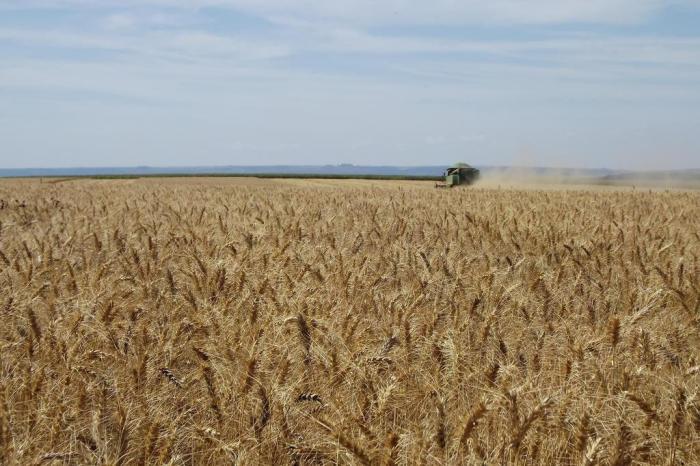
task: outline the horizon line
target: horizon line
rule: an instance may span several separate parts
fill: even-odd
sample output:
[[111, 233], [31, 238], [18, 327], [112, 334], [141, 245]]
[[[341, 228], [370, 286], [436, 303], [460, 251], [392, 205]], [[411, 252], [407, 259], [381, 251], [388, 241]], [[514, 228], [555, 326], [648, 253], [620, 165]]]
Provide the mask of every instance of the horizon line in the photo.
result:
[[[294, 168], [303, 168], [307, 167], [320, 168], [391, 168], [400, 169], [449, 167], [459, 162], [443, 164], [408, 165], [382, 164], [355, 164], [351, 163], [321, 164], [232, 164], [210, 165], [95, 165], [20, 167], [0, 167], [0, 171], [12, 172], [16, 171], [61, 170], [91, 170], [150, 169], [205, 169], [210, 168], [214, 169], [231, 168], [273, 168], [277, 167]], [[649, 172], [669, 172], [692, 171], [700, 170], [700, 166], [695, 167], [663, 169], [655, 168], [650, 169], [640, 168], [613, 168], [601, 166], [591, 167], [534, 165], [499, 165], [469, 164], [477, 168], [492, 169], [533, 169], [566, 170], [597, 171], [604, 170], [608, 171]]]

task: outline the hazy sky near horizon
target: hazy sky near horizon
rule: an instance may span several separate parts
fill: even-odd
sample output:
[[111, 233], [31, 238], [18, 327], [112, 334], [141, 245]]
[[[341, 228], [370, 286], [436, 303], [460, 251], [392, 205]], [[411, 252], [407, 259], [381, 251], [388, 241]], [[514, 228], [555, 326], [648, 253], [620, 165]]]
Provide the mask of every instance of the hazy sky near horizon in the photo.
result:
[[384, 0], [0, 0], [0, 168], [88, 166], [136, 166], [302, 164], [438, 165], [461, 160], [477, 165], [515, 165], [657, 169], [700, 168], [700, 0]]

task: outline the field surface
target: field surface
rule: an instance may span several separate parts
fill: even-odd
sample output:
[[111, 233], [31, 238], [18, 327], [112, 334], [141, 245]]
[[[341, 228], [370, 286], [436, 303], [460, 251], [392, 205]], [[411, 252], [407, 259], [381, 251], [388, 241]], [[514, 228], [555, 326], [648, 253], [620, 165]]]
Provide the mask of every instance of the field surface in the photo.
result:
[[466, 189], [436, 190], [430, 182], [324, 180], [188, 179], [130, 180], [1, 180], [0, 192], [0, 464], [569, 464], [574, 465], [699, 464], [700, 452], [700, 192], [571, 187], [539, 189], [485, 184]]

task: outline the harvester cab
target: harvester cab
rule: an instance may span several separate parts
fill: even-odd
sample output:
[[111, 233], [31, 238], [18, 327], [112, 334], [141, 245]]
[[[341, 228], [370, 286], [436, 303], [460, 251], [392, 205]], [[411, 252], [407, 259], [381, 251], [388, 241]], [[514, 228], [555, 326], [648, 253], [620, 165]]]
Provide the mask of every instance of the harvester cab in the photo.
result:
[[435, 187], [442, 188], [450, 188], [462, 185], [469, 185], [475, 182], [479, 176], [479, 170], [465, 163], [458, 163], [447, 169], [444, 174], [445, 180], [443, 183], [437, 183]]

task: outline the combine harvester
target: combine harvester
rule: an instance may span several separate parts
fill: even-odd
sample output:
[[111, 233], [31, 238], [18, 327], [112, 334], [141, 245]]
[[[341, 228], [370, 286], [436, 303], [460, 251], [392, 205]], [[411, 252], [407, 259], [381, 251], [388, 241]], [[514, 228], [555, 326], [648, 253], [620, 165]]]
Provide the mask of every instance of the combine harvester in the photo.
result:
[[480, 174], [479, 170], [465, 163], [455, 163], [453, 167], [447, 169], [444, 175], [446, 180], [442, 183], [436, 183], [435, 188], [451, 188], [456, 186], [473, 184], [478, 179]]

